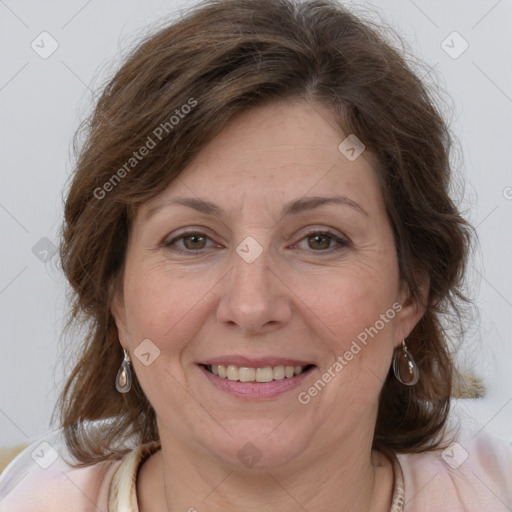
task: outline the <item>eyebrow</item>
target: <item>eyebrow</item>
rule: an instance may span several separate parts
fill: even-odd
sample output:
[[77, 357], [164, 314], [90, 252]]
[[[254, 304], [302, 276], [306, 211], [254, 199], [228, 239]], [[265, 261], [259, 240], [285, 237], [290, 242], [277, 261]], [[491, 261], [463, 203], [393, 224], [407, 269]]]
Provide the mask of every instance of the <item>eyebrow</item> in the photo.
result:
[[[366, 216], [370, 216], [358, 203], [344, 196], [330, 196], [326, 197], [316, 196], [307, 196], [292, 201], [284, 205], [281, 213], [281, 217], [292, 215], [311, 210], [327, 204], [336, 204], [349, 207]], [[146, 214], [146, 221], [159, 210], [165, 207], [177, 204], [192, 208], [204, 214], [222, 217], [225, 211], [219, 206], [214, 203], [203, 199], [190, 197], [178, 197], [164, 201], [152, 208]]]

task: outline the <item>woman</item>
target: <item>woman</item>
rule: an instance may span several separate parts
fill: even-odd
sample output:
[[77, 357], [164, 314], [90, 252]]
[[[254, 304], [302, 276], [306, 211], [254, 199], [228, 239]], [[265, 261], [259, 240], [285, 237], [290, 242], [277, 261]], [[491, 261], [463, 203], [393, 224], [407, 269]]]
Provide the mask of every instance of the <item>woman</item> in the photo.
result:
[[61, 253], [63, 268], [74, 291], [72, 319], [90, 330], [61, 400], [63, 447], [58, 437], [26, 449], [2, 475], [3, 510], [215, 511], [222, 510], [456, 511], [510, 510], [512, 506], [512, 451], [507, 444], [481, 433], [468, 437], [447, 426], [450, 400], [465, 382], [457, 371], [442, 322], [466, 300], [461, 289], [472, 233], [447, 193], [450, 181], [448, 130], [425, 88], [399, 55], [377, 33], [333, 1], [295, 3], [285, 0], [220, 0], [206, 3], [150, 38], [131, 55], [106, 88], [91, 118], [67, 197]]

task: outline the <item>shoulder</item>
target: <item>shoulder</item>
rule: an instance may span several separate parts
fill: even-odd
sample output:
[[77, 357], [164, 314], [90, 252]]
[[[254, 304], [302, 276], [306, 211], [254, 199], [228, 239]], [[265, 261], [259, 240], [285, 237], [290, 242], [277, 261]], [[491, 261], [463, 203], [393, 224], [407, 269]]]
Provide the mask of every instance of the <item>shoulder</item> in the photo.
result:
[[108, 496], [110, 483], [115, 472], [121, 461], [107, 461], [84, 467], [77, 467], [72, 464], [72, 459], [59, 433], [55, 432], [32, 443], [16, 456], [0, 475], [0, 512], [7, 512], [61, 512], [72, 510], [79, 512], [88, 510], [107, 511]]
[[9, 447], [0, 447], [0, 474], [19, 453], [31, 443], [24, 443], [26, 444]]
[[512, 510], [512, 447], [505, 441], [483, 432], [471, 433], [467, 432], [456, 437], [447, 448], [419, 454], [402, 454], [397, 456], [403, 473], [405, 492], [405, 509], [409, 512], [425, 512], [442, 510], [448, 512], [458, 512], [463, 510], [469, 512], [479, 512], [483, 510], [497, 512]]

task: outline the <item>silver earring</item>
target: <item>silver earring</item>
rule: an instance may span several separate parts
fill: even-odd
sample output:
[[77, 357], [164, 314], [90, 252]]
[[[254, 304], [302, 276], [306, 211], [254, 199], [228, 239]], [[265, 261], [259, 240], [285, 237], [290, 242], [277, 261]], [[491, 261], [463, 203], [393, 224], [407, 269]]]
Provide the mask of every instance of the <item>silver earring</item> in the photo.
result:
[[124, 354], [124, 358], [118, 371], [116, 376], [115, 383], [116, 388], [119, 393], [126, 393], [130, 391], [132, 383], [132, 376], [130, 363], [130, 359], [125, 349], [123, 349]]
[[395, 352], [393, 360], [393, 370], [398, 381], [407, 386], [413, 386], [419, 381], [419, 370], [412, 355], [408, 350], [405, 341], [403, 339], [401, 349]]

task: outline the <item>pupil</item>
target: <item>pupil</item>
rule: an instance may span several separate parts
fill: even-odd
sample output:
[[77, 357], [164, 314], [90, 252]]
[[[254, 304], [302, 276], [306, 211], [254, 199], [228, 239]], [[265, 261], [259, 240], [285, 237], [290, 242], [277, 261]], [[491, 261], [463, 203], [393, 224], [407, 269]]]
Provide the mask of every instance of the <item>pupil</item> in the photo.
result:
[[189, 244], [190, 245], [195, 246], [191, 248], [197, 248], [198, 243], [200, 246], [202, 241], [203, 243], [204, 239], [205, 238], [199, 235], [191, 235], [187, 237]]
[[[310, 238], [313, 240], [313, 244], [317, 244], [318, 243], [321, 247], [319, 248], [327, 248], [329, 245], [329, 238], [325, 235], [315, 235]], [[322, 241], [323, 238], [324, 243], [320, 242]]]

